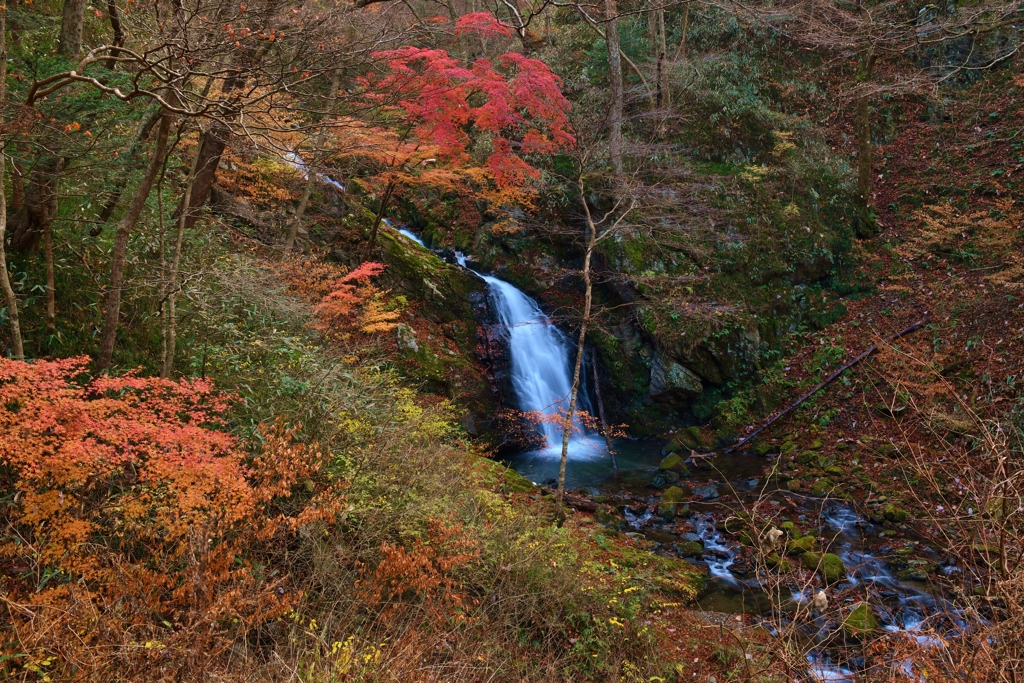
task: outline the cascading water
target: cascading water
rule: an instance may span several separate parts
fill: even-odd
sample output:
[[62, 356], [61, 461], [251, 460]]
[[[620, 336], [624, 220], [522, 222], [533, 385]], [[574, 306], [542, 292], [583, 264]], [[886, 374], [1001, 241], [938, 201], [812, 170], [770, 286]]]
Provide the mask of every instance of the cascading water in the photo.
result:
[[[544, 435], [549, 449], [561, 445], [562, 430], [559, 415], [568, 409], [572, 385], [572, 377], [569, 347], [563, 334], [541, 310], [536, 302], [511, 284], [492, 276], [480, 275], [488, 285], [499, 322], [507, 331], [511, 362], [512, 385], [522, 412], [539, 416], [538, 430]], [[583, 386], [578, 392], [577, 409], [589, 411], [589, 403]], [[573, 438], [574, 445], [579, 445], [581, 439], [590, 442], [585, 436]]]

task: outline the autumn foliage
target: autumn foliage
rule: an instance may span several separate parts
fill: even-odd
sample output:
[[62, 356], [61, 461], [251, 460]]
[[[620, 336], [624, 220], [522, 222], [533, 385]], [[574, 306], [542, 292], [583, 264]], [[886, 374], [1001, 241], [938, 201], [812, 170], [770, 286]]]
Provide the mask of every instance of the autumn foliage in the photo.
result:
[[[499, 185], [517, 184], [539, 174], [523, 157], [530, 154], [552, 154], [575, 143], [568, 121], [569, 103], [561, 92], [561, 81], [544, 62], [513, 52], [502, 54], [495, 61], [479, 58], [467, 66], [443, 49], [408, 46], [373, 55], [386, 62], [389, 72], [379, 79], [364, 79], [368, 97], [407, 119], [417, 140], [436, 146], [441, 156], [454, 161], [465, 161], [471, 142], [471, 132], [476, 131], [489, 137], [490, 149], [485, 165]], [[456, 33], [478, 32], [486, 35], [508, 35], [509, 28], [485, 12], [463, 15], [456, 23]]]
[[86, 378], [87, 357], [62, 360], [27, 363], [0, 359], [0, 473], [6, 493], [2, 515], [8, 532], [0, 549], [4, 600], [14, 629], [6, 634], [4, 649], [16, 667], [43, 674], [47, 665], [69, 666], [60, 678], [115, 668], [121, 673], [153, 667], [171, 670], [217, 657], [235, 638], [288, 610], [297, 597], [285, 574], [265, 575], [251, 558], [260, 549], [269, 557], [302, 527], [335, 520], [343, 498], [340, 482], [331, 482], [319, 451], [293, 442], [293, 433], [282, 428], [268, 431], [261, 452], [247, 455], [234, 437], [222, 431], [229, 398], [201, 379], [175, 381], [137, 376]]

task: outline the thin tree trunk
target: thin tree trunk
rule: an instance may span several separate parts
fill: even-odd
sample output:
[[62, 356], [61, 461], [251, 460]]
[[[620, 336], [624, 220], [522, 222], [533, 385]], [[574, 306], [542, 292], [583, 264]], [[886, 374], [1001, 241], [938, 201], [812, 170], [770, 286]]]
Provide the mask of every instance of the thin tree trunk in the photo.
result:
[[684, 10], [680, 42], [675, 55], [672, 61], [677, 61], [681, 58], [686, 58], [687, 54], [687, 38], [690, 9], [690, 2], [686, 2], [684, 6]]
[[586, 211], [588, 237], [582, 273], [585, 287], [584, 309], [580, 325], [569, 405], [563, 423], [562, 445], [556, 499], [561, 514], [565, 483], [568, 449], [572, 427], [572, 421], [577, 401], [583, 357], [585, 350], [585, 340], [590, 318], [592, 302], [592, 284], [590, 270], [591, 258], [597, 241], [596, 227], [590, 216], [581, 178], [579, 183], [580, 197]]
[[110, 280], [107, 298], [104, 324], [101, 336], [99, 353], [96, 360], [96, 368], [100, 371], [107, 370], [111, 363], [119, 319], [121, 294], [127, 247], [130, 234], [140, 216], [162, 164], [166, 150], [171, 120], [171, 113], [165, 113], [160, 122], [156, 142], [149, 165], [136, 190], [135, 196], [118, 224], [113, 248]]
[[[179, 287], [180, 260], [185, 230], [189, 217], [189, 212], [184, 212], [178, 216], [175, 240], [175, 246], [170, 268], [166, 305], [166, 335], [165, 350], [161, 372], [162, 377], [167, 378], [171, 375], [176, 347], [176, 297]], [[203, 146], [201, 139], [187, 179], [181, 206], [190, 206], [193, 192], [199, 168], [201, 156], [199, 152]], [[209, 133], [204, 133], [203, 138]]]
[[[2, 288], [7, 309], [7, 315], [11, 330], [12, 350], [12, 356], [16, 359], [24, 359], [24, 350], [19, 321], [17, 300], [10, 281], [5, 253], [7, 220], [6, 194], [4, 190], [4, 174], [6, 167], [6, 154], [0, 145], [0, 288]], [[2, 115], [6, 92], [5, 88], [7, 55], [6, 50], [6, 11], [0, 11], [0, 123], [2, 123]]]
[[379, 226], [383, 219], [386, 208], [391, 197], [397, 180], [393, 178], [390, 181], [382, 198], [381, 203], [372, 228], [368, 248], [368, 252], [374, 249]]
[[653, 44], [656, 52], [656, 74], [657, 78], [656, 91], [656, 104], [658, 119], [657, 135], [662, 139], [667, 131], [667, 113], [670, 106], [670, 95], [667, 62], [667, 47], [664, 9], [660, 8], [654, 13], [655, 32]]
[[606, 447], [611, 459], [614, 477], [618, 476], [617, 462], [609, 428], [605, 415], [603, 401], [600, 389], [600, 382], [598, 370], [596, 351], [591, 354], [591, 359], [592, 371], [596, 397], [598, 406], [598, 413], [601, 426], [601, 432], [606, 443]]
[[875, 55], [872, 48], [868, 47], [862, 56], [857, 75], [857, 81], [865, 91], [856, 99], [855, 125], [858, 149], [858, 174], [857, 191], [858, 211], [856, 231], [858, 236], [864, 238], [871, 237], [877, 234], [877, 223], [872, 206], [872, 173], [873, 151], [870, 110], [870, 95], [867, 89], [873, 77]]
[[65, 0], [63, 7], [63, 12], [61, 28], [59, 36], [59, 43], [58, 54], [71, 59], [78, 58], [82, 48], [84, 13], [86, 5], [86, 0]]
[[46, 279], [45, 287], [46, 313], [46, 325], [48, 333], [51, 335], [55, 334], [55, 292], [52, 225], [47, 225], [43, 236], [44, 244], [45, 275]]
[[609, 153], [616, 186], [620, 188], [623, 178], [623, 144], [622, 135], [624, 100], [620, 42], [619, 38], [616, 0], [604, 0], [604, 11], [606, 23], [605, 35], [608, 52], [609, 77], [611, 98], [609, 117]]

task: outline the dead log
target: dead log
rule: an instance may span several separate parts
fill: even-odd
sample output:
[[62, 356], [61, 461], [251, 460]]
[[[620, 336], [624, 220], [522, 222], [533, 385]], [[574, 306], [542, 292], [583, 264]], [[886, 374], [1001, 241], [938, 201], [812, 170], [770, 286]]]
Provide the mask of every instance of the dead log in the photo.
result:
[[[732, 446], [723, 451], [724, 454], [734, 452], [748, 443], [756, 436], [793, 410], [840, 376], [847, 370], [870, 356], [878, 350], [878, 344], [874, 344], [834, 372], [817, 385], [788, 405], [781, 411], [766, 421], [755, 431], [739, 440]], [[900, 331], [885, 338], [881, 343], [888, 343], [906, 335], [918, 329], [927, 323], [928, 318], [926, 317]]]

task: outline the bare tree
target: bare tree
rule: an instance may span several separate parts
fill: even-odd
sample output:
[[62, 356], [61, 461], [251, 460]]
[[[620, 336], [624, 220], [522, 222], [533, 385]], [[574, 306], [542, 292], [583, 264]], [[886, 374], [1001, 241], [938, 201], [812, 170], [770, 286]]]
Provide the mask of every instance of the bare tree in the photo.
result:
[[581, 274], [584, 284], [584, 305], [580, 320], [569, 405], [563, 420], [562, 444], [557, 491], [557, 501], [560, 508], [564, 497], [565, 478], [568, 455], [568, 449], [580, 384], [586, 337], [591, 318], [593, 295], [593, 287], [591, 267], [594, 251], [602, 243], [617, 233], [636, 205], [635, 198], [619, 197], [612, 208], [599, 219], [595, 219], [586, 198], [584, 169], [585, 157], [581, 162], [581, 169], [576, 181], [576, 185], [585, 223], [585, 235], [586, 242], [583, 266]]

